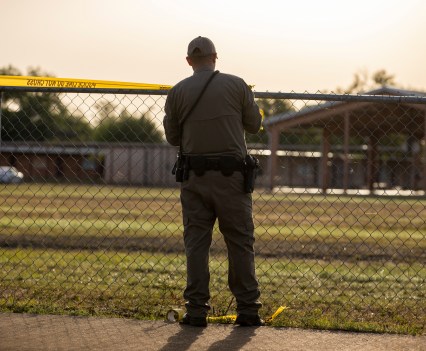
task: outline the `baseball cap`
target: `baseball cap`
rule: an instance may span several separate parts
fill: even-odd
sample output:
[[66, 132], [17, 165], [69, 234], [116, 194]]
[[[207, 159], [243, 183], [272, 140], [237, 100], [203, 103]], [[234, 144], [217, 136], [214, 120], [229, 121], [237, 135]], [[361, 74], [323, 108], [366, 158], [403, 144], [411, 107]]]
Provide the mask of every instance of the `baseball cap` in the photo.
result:
[[205, 37], [198, 36], [198, 37], [194, 39], [189, 43], [187, 55], [190, 56], [204, 56], [212, 54], [216, 54], [216, 50], [214, 45], [212, 41], [209, 39]]

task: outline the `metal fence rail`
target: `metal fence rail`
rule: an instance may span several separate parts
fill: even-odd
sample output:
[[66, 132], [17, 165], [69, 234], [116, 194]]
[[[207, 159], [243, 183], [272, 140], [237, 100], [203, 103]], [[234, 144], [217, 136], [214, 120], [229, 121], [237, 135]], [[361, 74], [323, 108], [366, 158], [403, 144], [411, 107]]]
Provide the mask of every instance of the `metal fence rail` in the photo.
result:
[[[2, 87], [0, 91], [0, 275], [0, 311], [128, 316], [137, 318], [162, 317], [169, 307], [182, 305], [182, 292], [186, 279], [179, 192], [170, 171], [175, 159], [176, 149], [165, 144], [162, 123], [166, 91], [139, 91]], [[248, 149], [260, 159], [263, 168], [253, 197], [258, 277], [261, 285], [264, 316], [270, 315], [281, 304], [288, 308], [274, 321], [276, 325], [415, 333], [424, 333], [426, 310], [426, 98], [422, 93], [384, 88], [366, 95], [307, 94], [255, 92], [257, 102], [265, 113], [264, 129], [258, 135], [247, 135]], [[211, 300], [214, 316], [232, 312], [235, 306], [228, 291], [226, 249], [219, 230], [215, 228], [211, 256]]]

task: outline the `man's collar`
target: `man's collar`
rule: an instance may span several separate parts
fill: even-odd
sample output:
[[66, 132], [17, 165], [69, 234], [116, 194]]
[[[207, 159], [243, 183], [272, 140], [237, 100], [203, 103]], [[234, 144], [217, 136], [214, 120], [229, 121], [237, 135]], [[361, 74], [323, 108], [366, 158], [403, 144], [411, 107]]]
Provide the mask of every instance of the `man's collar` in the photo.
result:
[[214, 67], [208, 66], [199, 66], [201, 67], [197, 67], [194, 71], [194, 75], [195, 74], [202, 72], [209, 71], [211, 72], [214, 71]]

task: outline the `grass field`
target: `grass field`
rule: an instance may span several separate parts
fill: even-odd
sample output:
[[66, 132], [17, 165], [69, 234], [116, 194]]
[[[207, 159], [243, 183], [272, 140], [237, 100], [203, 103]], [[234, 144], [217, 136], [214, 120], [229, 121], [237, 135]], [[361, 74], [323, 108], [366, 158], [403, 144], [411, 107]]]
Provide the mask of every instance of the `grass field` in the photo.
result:
[[[0, 186], [0, 310], [7, 311], [125, 316], [139, 318], [163, 318], [166, 308], [184, 303], [181, 297], [185, 281], [185, 263], [183, 253], [179, 190], [75, 185], [21, 184]], [[268, 316], [281, 304], [290, 307], [275, 321], [274, 325], [370, 331], [382, 331], [413, 334], [425, 333], [426, 320], [426, 200], [410, 199], [295, 195], [256, 193], [254, 197], [254, 217], [256, 228], [257, 271], [262, 290], [263, 315]], [[213, 315], [225, 313], [231, 300], [227, 287], [226, 249], [216, 229], [211, 258]]]

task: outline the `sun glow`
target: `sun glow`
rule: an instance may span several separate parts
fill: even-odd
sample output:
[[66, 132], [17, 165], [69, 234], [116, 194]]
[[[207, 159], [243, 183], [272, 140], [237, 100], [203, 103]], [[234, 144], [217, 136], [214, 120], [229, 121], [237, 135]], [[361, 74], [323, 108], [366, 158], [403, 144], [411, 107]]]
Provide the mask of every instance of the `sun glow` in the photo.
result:
[[[314, 91], [350, 85], [354, 73], [362, 70], [375, 71], [385, 68], [403, 88], [426, 89], [426, 70], [422, 69], [426, 55], [425, 35], [426, 31], [426, 0], [363, 0], [353, 1], [323, 0], [288, 1], [266, 0], [261, 2], [252, 0], [218, 0], [214, 2], [194, 0], [123, 0], [119, 2], [111, 0], [76, 0], [72, 2], [60, 2], [52, 0], [30, 1], [3, 0], [0, 15], [0, 29], [2, 33], [10, 33], [13, 27], [13, 35], [4, 35], [2, 41], [2, 62], [13, 65], [24, 71], [29, 66], [39, 66], [60, 77], [172, 84], [192, 73], [185, 61], [186, 44], [197, 35], [209, 36], [215, 43], [219, 53], [218, 70], [242, 76], [258, 90], [276, 90]], [[16, 26], [16, 12], [22, 23], [35, 25]]]

